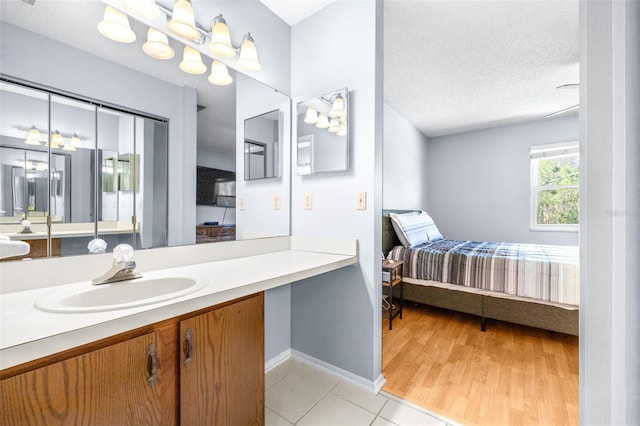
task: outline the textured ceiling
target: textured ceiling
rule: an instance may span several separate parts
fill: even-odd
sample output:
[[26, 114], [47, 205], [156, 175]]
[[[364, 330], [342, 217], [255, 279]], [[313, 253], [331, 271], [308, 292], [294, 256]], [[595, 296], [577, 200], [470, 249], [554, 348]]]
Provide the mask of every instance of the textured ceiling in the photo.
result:
[[540, 1], [536, 0], [512, 1], [430, 1], [385, 0], [384, 6], [384, 100], [427, 136], [436, 136], [540, 119], [551, 113], [578, 103], [578, 90], [562, 90], [555, 87], [569, 83], [578, 83], [579, 64], [578, 0]]

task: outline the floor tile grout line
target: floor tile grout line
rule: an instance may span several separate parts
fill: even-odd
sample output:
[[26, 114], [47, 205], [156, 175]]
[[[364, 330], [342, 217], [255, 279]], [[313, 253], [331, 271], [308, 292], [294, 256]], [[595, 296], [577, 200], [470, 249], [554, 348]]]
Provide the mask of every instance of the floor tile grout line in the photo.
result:
[[307, 411], [305, 411], [303, 415], [296, 420], [296, 421], [292, 424], [297, 425], [299, 421], [303, 419], [306, 415], [326, 397], [331, 391], [333, 389], [342, 381], [338, 379], [338, 382], [335, 384], [317, 400]]
[[[464, 426], [463, 424], [455, 421], [433, 412], [410, 401], [399, 397], [388, 392], [384, 391], [380, 391], [380, 394], [386, 396], [390, 399], [392, 399], [401, 404], [414, 409], [437, 419], [443, 422], [448, 426]], [[385, 420], [391, 421], [390, 420], [385, 418]]]
[[[379, 413], [382, 409], [388, 400], [388, 397], [385, 397], [386, 401], [385, 402], [377, 412], [374, 412], [363, 406], [340, 395], [333, 393], [330, 391], [333, 395], [366, 411], [378, 417]], [[341, 379], [338, 384], [343, 382]], [[336, 388], [338, 386], [336, 385], [332, 390]], [[380, 393], [377, 393], [379, 394], [373, 396], [381, 395], [380, 394]], [[345, 382], [345, 383], [350, 384], [349, 382]]]

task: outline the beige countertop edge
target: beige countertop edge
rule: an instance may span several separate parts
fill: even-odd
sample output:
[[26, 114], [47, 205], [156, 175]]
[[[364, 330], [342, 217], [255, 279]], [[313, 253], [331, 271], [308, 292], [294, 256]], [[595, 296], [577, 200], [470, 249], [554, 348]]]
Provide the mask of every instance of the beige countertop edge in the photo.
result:
[[[78, 321], [68, 330], [0, 349], [0, 370], [8, 368], [95, 341], [174, 317], [245, 296], [267, 290], [348, 266], [357, 264], [357, 256], [322, 253], [318, 252], [319, 257], [325, 257], [302, 269], [288, 268], [287, 272], [280, 275], [271, 273], [240, 285], [218, 291], [211, 289], [209, 285], [204, 289], [176, 300], [147, 306], [111, 312], [121, 312], [113, 318], [86, 325], [82, 319], [85, 314], [50, 314], [51, 321], [57, 316], [67, 319], [77, 315]], [[210, 262], [217, 264], [240, 261], [237, 259]], [[167, 273], [175, 269], [182, 271], [191, 266], [166, 269]], [[251, 261], [255, 256], [242, 258], [242, 263]], [[282, 253], [295, 255], [295, 249]], [[0, 344], [4, 345], [3, 339], [0, 335]], [[3, 323], [6, 319], [3, 311], [2, 316]]]

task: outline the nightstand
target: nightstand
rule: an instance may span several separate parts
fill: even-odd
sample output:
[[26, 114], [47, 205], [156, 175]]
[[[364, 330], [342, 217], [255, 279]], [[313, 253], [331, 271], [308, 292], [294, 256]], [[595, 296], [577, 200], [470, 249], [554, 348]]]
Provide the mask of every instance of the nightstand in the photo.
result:
[[[383, 304], [388, 302], [389, 324], [389, 329], [392, 330], [392, 321], [397, 315], [402, 320], [403, 300], [403, 261], [384, 259], [382, 264], [383, 280], [383, 288], [388, 288], [386, 297], [389, 299], [384, 300], [385, 296], [383, 294]], [[399, 287], [399, 305], [396, 309], [394, 305], [394, 292], [397, 287]]]

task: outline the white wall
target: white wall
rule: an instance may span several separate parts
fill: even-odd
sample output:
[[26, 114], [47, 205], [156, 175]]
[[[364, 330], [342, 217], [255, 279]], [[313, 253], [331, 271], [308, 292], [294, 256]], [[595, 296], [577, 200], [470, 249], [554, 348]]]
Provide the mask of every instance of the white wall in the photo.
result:
[[445, 237], [450, 239], [568, 245], [578, 245], [578, 232], [543, 232], [530, 230], [530, 146], [579, 140], [579, 120], [577, 115], [445, 136], [428, 139], [428, 160], [426, 164], [428, 201], [428, 209], [438, 227]]
[[[339, 0], [292, 27], [292, 92], [295, 103], [345, 87], [349, 88], [351, 161], [349, 171], [306, 176], [292, 176], [292, 234], [301, 237], [320, 237], [357, 238], [359, 242], [359, 264], [291, 285], [291, 344], [292, 348], [373, 382], [381, 378], [381, 312], [380, 253], [381, 163], [382, 83], [380, 46], [382, 3], [370, 1], [364, 2]], [[367, 192], [367, 210], [355, 211], [356, 192]], [[308, 193], [312, 194], [312, 210], [303, 210], [303, 196]], [[293, 140], [298, 140], [295, 128]], [[318, 48], [331, 45], [337, 48]], [[296, 163], [295, 152], [292, 164]]]
[[640, 121], [640, 56], [640, 3], [636, 1], [581, 1], [581, 77], [581, 224], [580, 399], [581, 423], [587, 425], [628, 425], [640, 423], [640, 279]]
[[417, 129], [389, 105], [384, 103], [383, 154], [383, 209], [421, 209], [428, 210], [427, 185], [428, 178], [427, 153], [428, 147], [427, 138]]

